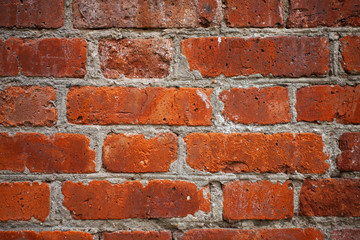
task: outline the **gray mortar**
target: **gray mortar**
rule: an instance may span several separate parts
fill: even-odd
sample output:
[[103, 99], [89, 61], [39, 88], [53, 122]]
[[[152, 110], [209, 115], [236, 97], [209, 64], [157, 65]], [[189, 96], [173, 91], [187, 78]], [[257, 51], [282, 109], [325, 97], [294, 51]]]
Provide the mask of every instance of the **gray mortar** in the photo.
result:
[[[348, 35], [360, 35], [360, 28], [344, 27], [334, 28], [324, 27], [305, 29], [273, 28], [228, 28], [223, 20], [219, 28], [177, 29], [112, 29], [86, 30], [72, 29], [72, 0], [65, 0], [65, 10], [64, 27], [53, 30], [21, 29], [1, 29], [0, 38], [4, 40], [12, 37], [27, 38], [84, 38], [87, 42], [87, 73], [84, 79], [27, 77], [20, 75], [13, 77], [1, 77], [0, 89], [2, 90], [7, 86], [35, 85], [40, 86], [51, 86], [56, 88], [57, 98], [55, 104], [58, 110], [58, 121], [55, 127], [0, 127], [0, 132], [7, 132], [12, 135], [18, 132], [36, 132], [49, 135], [59, 132], [85, 134], [90, 140], [90, 148], [96, 151], [96, 173], [88, 174], [47, 174], [31, 173], [26, 169], [22, 174], [9, 171], [1, 171], [0, 182], [35, 181], [50, 183], [51, 193], [51, 209], [48, 218], [42, 223], [35, 219], [28, 221], [14, 221], [0, 222], [0, 230], [32, 230], [36, 231], [59, 230], [78, 230], [88, 232], [94, 235], [94, 239], [100, 239], [101, 233], [123, 230], [169, 230], [173, 232], [173, 239], [177, 239], [187, 230], [195, 228], [234, 228], [243, 229], [266, 228], [301, 228], [316, 227], [325, 233], [325, 239], [329, 239], [332, 229], [356, 228], [360, 226], [360, 218], [320, 217], [307, 217], [299, 216], [299, 194], [303, 180], [307, 178], [321, 179], [333, 177], [360, 178], [360, 172], [343, 173], [336, 169], [336, 158], [339, 154], [338, 139], [345, 132], [360, 131], [360, 125], [344, 125], [333, 122], [312, 123], [296, 122], [297, 114], [295, 108], [297, 88], [319, 84], [336, 85], [354, 85], [360, 83], [360, 75], [347, 76], [341, 66], [341, 45], [338, 38]], [[181, 52], [181, 40], [193, 37], [209, 37], [207, 36], [248, 38], [255, 37], [291, 36], [321, 36], [329, 38], [331, 64], [330, 73], [325, 76], [313, 76], [306, 78], [279, 78], [257, 74], [252, 76], [240, 76], [227, 78], [223, 75], [213, 78], [203, 78], [199, 71], [190, 71], [188, 62]], [[191, 132], [220, 132], [224, 133], [261, 132], [269, 134], [284, 132], [310, 132], [322, 135], [325, 146], [323, 151], [329, 153], [328, 163], [330, 167], [325, 174], [273, 174], [243, 173], [239, 174], [225, 173], [216, 173], [212, 174], [192, 169], [186, 162], [186, 145], [183, 138]], [[182, 87], [213, 88], [211, 99], [213, 110], [213, 126], [200, 126], [132, 125], [91, 126], [69, 124], [66, 117], [66, 98], [69, 87], [76, 86], [122, 86], [143, 88], [148, 87]], [[106, 180], [112, 183], [121, 183], [125, 181], [140, 180], [145, 186], [149, 180], [156, 179], [182, 180], [194, 182], [199, 189], [208, 185], [211, 197], [211, 210], [209, 214], [201, 212], [182, 218], [160, 219], [85, 220], [74, 220], [67, 209], [62, 205], [63, 197], [61, 187], [64, 181], [87, 182], [95, 179]], [[102, 75], [98, 55], [98, 41], [104, 38], [161, 38], [172, 39], [173, 43], [174, 53], [169, 76], [163, 79], [130, 79], [123, 76], [118, 79], [107, 79]], [[104, 139], [109, 133], [144, 134], [147, 139], [161, 132], [174, 132], [178, 137], [178, 161], [172, 162], [169, 173], [147, 173], [139, 174], [106, 172], [102, 165], [102, 147]], [[237, 180], [267, 180], [283, 182], [290, 179], [294, 187], [294, 218], [270, 221], [251, 220], [235, 221], [224, 221], [222, 206], [223, 197], [222, 184]], [[289, 89], [290, 109], [292, 117], [290, 123], [273, 125], [235, 124], [225, 119], [222, 114], [224, 105], [218, 98], [223, 89], [255, 87], [260, 88], [272, 86], [285, 86]], [[285, 25], [288, 17], [289, 0], [283, 0]], [[226, 6], [223, 4], [222, 15]]]

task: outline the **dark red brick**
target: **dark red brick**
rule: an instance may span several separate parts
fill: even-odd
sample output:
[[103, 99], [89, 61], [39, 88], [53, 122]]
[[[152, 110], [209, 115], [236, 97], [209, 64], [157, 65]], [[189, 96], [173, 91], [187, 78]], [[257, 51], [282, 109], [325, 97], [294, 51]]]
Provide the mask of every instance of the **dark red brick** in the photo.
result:
[[88, 233], [72, 231], [62, 232], [58, 231], [50, 232], [41, 232], [37, 233], [33, 231], [0, 231], [0, 240], [20, 240], [18, 239], [25, 240], [93, 240], [93, 239], [92, 235]]
[[103, 153], [103, 164], [105, 169], [112, 172], [127, 172], [131, 173], [152, 172], [165, 172], [169, 171], [170, 165], [173, 162], [177, 160], [177, 136], [172, 133], [162, 133], [153, 138], [147, 139], [142, 134], [136, 135], [114, 134], [108, 135], [104, 142]]
[[345, 229], [341, 230], [336, 230], [332, 232], [331, 236], [331, 240], [355, 240], [360, 239], [360, 229]]
[[225, 2], [226, 6], [225, 11], [225, 15], [227, 26], [232, 27], [279, 27], [283, 26], [283, 8], [282, 1], [278, 0], [270, 0], [266, 1], [262, 0], [244, 0], [240, 1], [234, 0], [226, 0]]
[[287, 23], [288, 27], [304, 28], [317, 27], [322, 26], [333, 27], [350, 26], [355, 27], [360, 26], [360, 2], [356, 0], [290, 0], [289, 17]]
[[316, 122], [317, 121], [332, 121], [336, 120], [336, 122], [346, 124], [360, 124], [360, 86], [347, 86], [343, 87], [336, 85], [334, 86], [322, 85], [320, 86], [310, 86], [299, 89], [296, 94], [297, 98], [296, 108], [298, 121]]
[[29, 1], [9, 0], [0, 0], [0, 27], [6, 27], [29, 28], [59, 28], [63, 26], [64, 20], [64, 0], [33, 0]]
[[341, 44], [342, 48], [341, 47], [342, 57], [342, 66], [347, 73], [354, 73], [356, 74], [360, 73], [360, 36], [347, 36], [340, 39]]
[[227, 89], [220, 94], [220, 100], [225, 103], [223, 114], [226, 118], [236, 123], [251, 124], [267, 124], [286, 123], [291, 121], [290, 107], [289, 100], [288, 89], [283, 87], [271, 87], [262, 89], [254, 88], [241, 89], [234, 88], [229, 91]]
[[84, 87], [74, 87], [70, 88], [67, 98], [67, 116], [70, 123], [81, 124], [98, 124], [102, 125], [119, 124], [124, 124], [187, 125], [191, 126], [202, 125], [211, 125], [212, 113], [212, 108], [210, 100], [212, 89], [189, 88], [182, 88], [178, 89], [172, 88], [154, 88], [150, 87], [142, 89], [137, 88], [117, 87], [96, 87], [86, 86]]
[[340, 156], [338, 156], [337, 161], [337, 168], [341, 171], [360, 171], [360, 132], [347, 132], [342, 135], [339, 140], [339, 147], [342, 152]]
[[119, 78], [122, 74], [129, 78], [163, 78], [169, 75], [170, 64], [172, 59], [172, 54], [173, 50], [172, 45], [172, 41], [168, 39], [128, 39], [114, 40], [104, 39], [99, 42], [99, 51], [101, 68], [105, 77], [110, 78]]
[[18, 133], [14, 136], [10, 136], [6, 133], [0, 133], [0, 170], [24, 171], [25, 165], [31, 172], [54, 173], [86, 173], [95, 172], [95, 152], [89, 149], [89, 139], [82, 135], [76, 134], [67, 134], [57, 133], [48, 137], [44, 135], [35, 133]]
[[144, 0], [134, 1], [99, 1], [95, 2], [91, 0], [73, 0], [73, 23], [75, 28], [111, 28], [115, 27], [124, 28], [193, 28], [215, 26], [219, 25], [221, 18], [221, 2], [217, 0], [185, 0], [181, 1], [171, 0], [161, 0], [154, 2]]
[[32, 217], [42, 222], [46, 219], [49, 214], [50, 208], [50, 190], [48, 185], [44, 183], [40, 184], [36, 182], [31, 183], [29, 182], [17, 182], [15, 183], [0, 183], [0, 221], [17, 220], [30, 220]]
[[129, 181], [119, 184], [113, 185], [106, 181], [93, 181], [86, 185], [82, 183], [64, 182], [62, 190], [64, 197], [64, 205], [70, 212], [73, 218], [78, 219], [115, 219], [138, 218], [144, 219], [153, 218], [163, 218], [184, 217], [190, 214], [194, 214], [199, 211], [210, 212], [210, 198], [208, 186], [198, 190], [194, 183], [182, 181], [158, 180], [151, 180], [144, 188], [140, 181]]
[[56, 90], [51, 87], [29, 86], [15, 86], [6, 88], [2, 91], [0, 91], [0, 124], [7, 126], [20, 126], [24, 125], [29, 126], [51, 126], [57, 123], [57, 110], [54, 104], [56, 100]]
[[308, 179], [304, 181], [300, 194], [300, 215], [311, 216], [328, 216], [351, 217], [360, 217], [360, 179], [328, 179], [312, 180]]
[[192, 168], [203, 171], [214, 172], [230, 172], [234, 173], [251, 172], [293, 173], [297, 172], [310, 174], [311, 173], [324, 173], [329, 167], [325, 161], [329, 156], [323, 152], [324, 144], [320, 135], [309, 133], [301, 133], [297, 134], [289, 133], [281, 133], [270, 135], [266, 135], [262, 133], [235, 133], [227, 135], [222, 133], [191, 133], [185, 137], [187, 152], [187, 162]]
[[103, 236], [103, 240], [172, 240], [172, 237], [171, 232], [167, 231], [122, 231], [120, 232], [108, 233], [104, 233]]
[[223, 200], [224, 216], [224, 220], [243, 220], [247, 219], [270, 220], [289, 218], [293, 218], [294, 206], [293, 207], [294, 192], [290, 180], [282, 184], [278, 183], [274, 184], [269, 181], [260, 181], [253, 183], [249, 181], [237, 181], [227, 183], [223, 186], [224, 202]]
[[301, 37], [282, 36], [278, 37], [256, 38], [239, 38], [235, 37], [225, 38], [217, 38], [213, 37], [201, 38], [192, 38], [181, 41], [182, 51], [188, 61], [190, 66], [190, 70], [199, 70], [203, 77], [215, 77], [223, 74], [227, 77], [239, 76], [240, 75], [247, 76], [256, 74], [260, 74], [264, 76], [287, 77], [298, 77], [316, 75], [326, 75], [329, 70], [329, 42], [326, 38], [312, 37]]

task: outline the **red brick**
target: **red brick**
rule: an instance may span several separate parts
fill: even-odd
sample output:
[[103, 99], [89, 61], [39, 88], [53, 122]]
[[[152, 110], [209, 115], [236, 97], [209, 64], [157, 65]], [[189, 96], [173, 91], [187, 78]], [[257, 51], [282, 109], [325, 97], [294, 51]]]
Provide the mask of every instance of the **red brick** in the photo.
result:
[[360, 26], [360, 17], [359, 13], [360, 9], [360, 4], [358, 0], [345, 0], [347, 1], [339, 0], [290, 0], [289, 17], [287, 23], [289, 27], [305, 28], [322, 26], [333, 27], [350, 26], [355, 27]]
[[25, 170], [25, 165], [31, 172], [54, 173], [89, 173], [95, 171], [95, 152], [89, 149], [89, 139], [82, 135], [76, 134], [67, 134], [57, 133], [48, 137], [44, 135], [35, 133], [18, 133], [14, 136], [10, 136], [6, 133], [0, 133], [0, 170], [23, 171]]
[[233, 0], [226, 0], [225, 2], [226, 6], [225, 11], [225, 15], [227, 26], [232, 27], [279, 27], [283, 26], [283, 10], [282, 1], [278, 0], [271, 0], [267, 1], [261, 0], [245, 0], [241, 1]]
[[337, 230], [332, 232], [331, 236], [331, 240], [353, 240], [360, 239], [360, 229], [345, 229], [341, 230]]
[[289, 218], [293, 217], [293, 197], [294, 193], [291, 182], [287, 181], [283, 184], [278, 183], [274, 184], [269, 181], [260, 181], [253, 183], [249, 181], [238, 181], [227, 183], [223, 186], [224, 202], [223, 200], [224, 215], [224, 219], [229, 220], [242, 220], [246, 219], [271, 220]]
[[73, 87], [69, 89], [67, 107], [67, 116], [70, 123], [79, 124], [98, 124], [102, 125], [119, 124], [125, 124], [184, 125], [194, 126], [197, 125], [211, 125], [212, 113], [212, 107], [210, 101], [210, 96], [213, 89], [182, 88], [178, 89], [172, 88], [154, 88], [150, 87], [142, 89], [137, 88], [117, 87], [96, 87], [86, 86], [84, 87]]
[[257, 38], [249, 38], [249, 39], [233, 37], [227, 38], [217, 38], [213, 37], [201, 38], [192, 38], [184, 40], [181, 43], [183, 55], [185, 55], [190, 65], [190, 70], [199, 70], [203, 77], [215, 77], [223, 74], [227, 77], [231, 77], [240, 75], [247, 76], [255, 74], [260, 74], [264, 76], [287, 77], [296, 77], [327, 74], [329, 70], [329, 42], [326, 38], [312, 37], [295, 37], [281, 36], [279, 37]]
[[49, 213], [50, 209], [50, 190], [48, 185], [44, 183], [40, 184], [36, 182], [32, 183], [26, 182], [19, 182], [15, 183], [0, 183], [0, 221], [17, 220], [29, 220], [33, 217], [38, 220], [43, 222], [47, 217]]
[[192, 168], [203, 171], [214, 172], [229, 172], [233, 173], [250, 172], [293, 173], [298, 172], [307, 174], [316, 173], [324, 173], [329, 167], [325, 161], [329, 156], [323, 152], [324, 144], [320, 135], [309, 133], [300, 133], [296, 134], [290, 133], [280, 133], [269, 135], [261, 133], [235, 133], [227, 135], [222, 133], [191, 133], [185, 137], [187, 152], [187, 162]]
[[201, 0], [197, 1], [191, 0], [175, 1], [161, 0], [154, 2], [144, 0], [136, 1], [99, 1], [95, 2], [91, 0], [73, 0], [73, 23], [75, 28], [110, 28], [114, 27], [125, 28], [193, 28], [215, 26], [219, 25], [221, 18], [221, 2], [217, 0]]
[[220, 100], [225, 103], [223, 114], [226, 118], [236, 123], [251, 124], [267, 124], [286, 123], [291, 121], [291, 118], [289, 100], [288, 89], [283, 87], [271, 87], [262, 89], [254, 88], [240, 89], [234, 88], [229, 91], [227, 89], [220, 94]]
[[93, 239], [92, 235], [88, 233], [72, 231], [62, 232], [58, 231], [50, 232], [43, 232], [37, 233], [33, 231], [0, 231], [0, 239], [3, 240], [19, 240], [17, 239], [26, 240], [93, 240]]
[[314, 122], [319, 121], [332, 121], [336, 120], [336, 122], [346, 124], [360, 124], [360, 86], [348, 86], [342, 87], [337, 85], [333, 86], [323, 85], [321, 86], [311, 86], [302, 88], [298, 90], [296, 95], [297, 97], [296, 109], [297, 113], [297, 120], [300, 121]]
[[56, 99], [56, 90], [51, 87], [27, 86], [6, 87], [3, 91], [0, 91], [0, 124], [7, 126], [19, 126], [23, 125], [28, 126], [51, 126], [56, 124], [57, 118], [57, 110], [54, 106]]
[[341, 50], [342, 54], [342, 66], [347, 73], [360, 73], [360, 37], [358, 36], [347, 36], [345, 37], [340, 39], [341, 44], [342, 46]]
[[170, 64], [172, 59], [172, 51], [173, 53], [172, 42], [170, 39], [128, 39], [114, 40], [104, 39], [99, 42], [99, 51], [101, 68], [105, 77], [110, 78], [119, 78], [122, 74], [129, 78], [163, 78], [169, 75]]
[[0, 70], [0, 76], [16, 76], [19, 72], [23, 75], [27, 76], [54, 77], [71, 77], [82, 78], [86, 73], [86, 42], [82, 39], [59, 39], [55, 38], [39, 39], [24, 39], [10, 38], [4, 42], [0, 40]]
[[0, 27], [6, 27], [29, 28], [58, 28], [63, 26], [64, 20], [64, 0], [35, 0], [29, 1], [7, 0], [2, 0], [0, 3]]
[[120, 232], [108, 233], [104, 233], [103, 236], [104, 236], [103, 240], [171, 240], [172, 238], [171, 232], [167, 231], [132, 231], [134, 232], [128, 231], [122, 231]]
[[104, 142], [103, 153], [103, 163], [104, 167], [107, 171], [116, 172], [141, 173], [142, 172], [165, 172], [169, 171], [170, 165], [173, 162], [177, 160], [177, 136], [172, 133], [162, 133], [164, 134], [159, 134], [155, 137], [146, 140], [143, 134], [136, 135], [114, 134], [108, 135]]
[[224, 240], [228, 239], [255, 240], [273, 240], [277, 239], [281, 240], [285, 239], [298, 240], [324, 240], [324, 236], [322, 232], [316, 229], [311, 228], [303, 229], [295, 228], [290, 229], [258, 229], [250, 230], [228, 229], [195, 229], [187, 231], [181, 240]]
[[360, 132], [347, 132], [342, 135], [339, 140], [339, 147], [342, 152], [340, 156], [338, 156], [337, 161], [337, 168], [341, 171], [360, 171]]
[[[86, 185], [82, 183], [64, 182], [62, 190], [64, 197], [64, 205], [75, 219], [115, 219], [138, 218], [144, 219], [153, 218], [161, 218], [184, 217], [190, 214], [194, 214], [199, 211], [210, 212], [210, 196], [208, 186], [198, 190], [194, 183], [182, 181], [158, 180], [151, 180], [144, 188], [140, 181], [129, 181], [119, 184], [113, 185], [106, 181], [93, 181]], [[207, 197], [203, 196], [207, 191]]]
[[300, 194], [300, 215], [311, 216], [330, 216], [353, 217], [360, 217], [360, 179], [328, 179], [312, 180], [308, 179], [304, 181]]

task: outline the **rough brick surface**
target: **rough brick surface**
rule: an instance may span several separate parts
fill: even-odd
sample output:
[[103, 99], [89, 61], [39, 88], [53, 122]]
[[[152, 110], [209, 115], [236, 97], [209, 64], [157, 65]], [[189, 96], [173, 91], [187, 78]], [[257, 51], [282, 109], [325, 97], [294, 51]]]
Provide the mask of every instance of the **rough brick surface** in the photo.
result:
[[0, 239], [3, 240], [20, 240], [18, 239], [25, 240], [93, 240], [93, 239], [92, 235], [88, 233], [72, 231], [62, 232], [58, 231], [50, 232], [41, 232], [37, 233], [33, 231], [0, 231]]
[[311, 27], [315, 27], [324, 26], [333, 27], [350, 26], [355, 27], [360, 26], [360, 17], [359, 13], [360, 9], [360, 2], [356, 0], [290, 0], [289, 17], [287, 23], [288, 27], [305, 27], [303, 28]]
[[360, 86], [348, 86], [342, 87], [337, 85], [335, 86], [319, 85], [321, 86], [312, 86], [299, 89], [296, 94], [297, 99], [296, 108], [298, 121], [306, 121], [310, 122], [323, 121], [332, 121], [336, 120], [336, 122], [346, 124], [360, 124]]
[[181, 1], [169, 0], [160, 0], [155, 2], [143, 0], [137, 1], [100, 1], [95, 2], [90, 0], [73, 0], [73, 22], [75, 28], [109, 28], [113, 27], [126, 28], [193, 28], [213, 26], [219, 26], [221, 10], [221, 2], [214, 0], [185, 0]]
[[0, 170], [24, 171], [26, 165], [30, 172], [57, 173], [89, 173], [95, 171], [95, 152], [89, 149], [89, 139], [82, 135], [76, 134], [64, 134], [58, 133], [54, 135], [48, 136], [35, 133], [18, 133], [14, 136], [10, 136], [6, 133], [0, 133]]
[[340, 156], [338, 156], [337, 161], [337, 168], [341, 171], [360, 171], [360, 133], [358, 132], [347, 132], [349, 133], [345, 133], [340, 137], [339, 142], [339, 147], [342, 152]]
[[256, 240], [274, 240], [279, 239], [304, 240], [324, 240], [324, 236], [322, 232], [316, 229], [311, 228], [305, 229], [291, 228], [293, 229], [267, 229], [249, 230], [227, 229], [195, 229], [187, 231], [181, 240], [223, 240], [227, 239]]
[[120, 232], [108, 233], [104, 233], [103, 236], [103, 240], [171, 240], [172, 238], [171, 232], [167, 231], [132, 231], [134, 232], [126, 231], [122, 231]]
[[282, 184], [278, 183], [274, 184], [269, 181], [260, 181], [253, 183], [249, 181], [237, 181], [227, 183], [223, 186], [224, 202], [223, 200], [224, 219], [229, 220], [242, 220], [246, 219], [271, 220], [289, 218], [293, 217], [294, 208], [293, 203], [294, 193], [291, 182], [287, 181]]
[[325, 161], [329, 156], [323, 152], [324, 144], [320, 135], [309, 133], [301, 133], [297, 134], [289, 133], [281, 133], [270, 135], [266, 135], [262, 133], [235, 133], [227, 135], [220, 133], [190, 133], [185, 139], [187, 150], [187, 162], [192, 168], [211, 172], [230, 172], [234, 173], [249, 172], [265, 172], [280, 173], [278, 172], [291, 173], [297, 172], [304, 173], [324, 173], [329, 167]]
[[142, 89], [137, 88], [117, 87], [93, 87], [88, 86], [84, 87], [73, 87], [69, 89], [67, 107], [67, 115], [69, 122], [77, 124], [98, 124], [102, 125], [119, 124], [151, 124], [160, 125], [164, 124], [171, 125], [211, 125], [212, 113], [212, 107], [210, 101], [211, 89], [183, 88], [178, 89], [172, 88], [154, 88], [150, 87]]
[[64, 0], [29, 0], [25, 1], [11, 0], [0, 0], [0, 27], [6, 27], [29, 28], [58, 28], [63, 26], [64, 18]]
[[341, 44], [342, 48], [341, 47], [342, 57], [342, 66], [346, 72], [351, 73], [360, 73], [360, 36], [347, 36], [345, 37], [340, 39]]
[[26, 182], [18, 182], [16, 183], [0, 183], [0, 221], [17, 220], [30, 220], [32, 217], [40, 221], [45, 221], [49, 213], [50, 209], [50, 190], [48, 185], [44, 183], [40, 184], [36, 182], [32, 183]]
[[0, 76], [15, 76], [19, 73], [26, 76], [55, 77], [69, 77], [82, 78], [86, 73], [86, 56], [87, 52], [86, 48], [87, 44], [83, 39], [59, 39], [55, 38], [35, 39], [23, 39], [11, 38], [5, 41], [0, 40]]
[[225, 3], [226, 4], [225, 15], [227, 26], [232, 27], [278, 27], [283, 26], [283, 10], [282, 1], [278, 0], [271, 0], [267, 1], [259, 0], [246, 0], [242, 1], [232, 0], [226, 0]]
[[225, 103], [223, 114], [226, 118], [236, 123], [251, 124], [268, 124], [285, 123], [290, 122], [291, 118], [288, 89], [283, 87], [271, 87], [262, 89], [254, 88], [240, 89], [236, 88], [229, 90], [231, 91], [226, 90], [221, 93], [220, 100]]
[[104, 142], [103, 153], [103, 165], [107, 171], [116, 172], [127, 172], [131, 173], [150, 172], [165, 172], [169, 171], [170, 165], [173, 162], [177, 160], [177, 136], [172, 133], [164, 133], [146, 140], [143, 134], [136, 135], [114, 134], [108, 135]]
[[360, 229], [345, 229], [341, 230], [337, 230], [332, 232], [331, 236], [331, 240], [353, 240], [360, 239]]
[[304, 181], [300, 194], [300, 215], [311, 216], [330, 216], [353, 217], [360, 217], [360, 179], [331, 179], [311, 180], [309, 179]]
[[210, 198], [208, 186], [198, 190], [195, 184], [183, 181], [157, 180], [151, 180], [144, 188], [140, 181], [128, 181], [121, 184], [115, 184], [113, 185], [106, 181], [93, 181], [86, 185], [82, 183], [64, 182], [62, 190], [64, 197], [64, 205], [75, 219], [101, 219], [152, 218], [161, 218], [184, 217], [190, 214], [194, 214], [199, 211], [210, 212]]
[[56, 90], [51, 87], [27, 86], [6, 87], [3, 91], [0, 91], [0, 124], [6, 126], [53, 126], [57, 121], [57, 110], [54, 105], [56, 98]]
[[99, 52], [102, 72], [106, 78], [119, 78], [122, 74], [130, 78], [163, 78], [169, 75], [170, 64], [172, 59], [172, 41], [168, 39], [128, 39], [114, 40], [104, 39], [99, 42]]
[[258, 38], [249, 38], [249, 39], [233, 37], [227, 38], [220, 37], [194, 38], [183, 40], [181, 44], [182, 48], [182, 52], [186, 57], [190, 66], [190, 70], [199, 70], [203, 77], [215, 77], [223, 74], [227, 77], [242, 75], [247, 76], [255, 74], [260, 74], [264, 76], [272, 75], [278, 77], [296, 77], [327, 74], [329, 70], [329, 42], [326, 38], [312, 37], [291, 37], [282, 36], [278, 37]]

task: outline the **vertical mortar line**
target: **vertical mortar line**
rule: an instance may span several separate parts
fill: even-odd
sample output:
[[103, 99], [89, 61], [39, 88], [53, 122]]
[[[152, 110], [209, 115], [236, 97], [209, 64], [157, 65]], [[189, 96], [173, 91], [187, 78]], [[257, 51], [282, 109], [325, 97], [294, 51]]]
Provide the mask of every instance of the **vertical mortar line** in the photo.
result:
[[291, 123], [296, 123], [297, 121], [296, 100], [297, 101], [296, 95], [297, 87], [293, 85], [288, 85], [287, 88], [288, 88], [289, 100], [290, 107], [291, 119]]
[[336, 33], [329, 33], [328, 38], [329, 39], [330, 61], [329, 65], [330, 69], [329, 75], [332, 76], [339, 76], [339, 75], [341, 72], [341, 67], [339, 55], [339, 35]]
[[[225, 122], [225, 120], [222, 114], [222, 112], [224, 108], [224, 103], [219, 99], [221, 92], [225, 90], [225, 88], [227, 88], [228, 87], [223, 84], [219, 85], [221, 86], [214, 86], [213, 89], [210, 99], [211, 104], [212, 108], [212, 118], [213, 116], [212, 123], [212, 128], [216, 128], [215, 129], [221, 126], [224, 126]], [[222, 86], [223, 88], [220, 87]]]
[[184, 137], [182, 134], [178, 134], [178, 156], [176, 161], [178, 162], [177, 167], [178, 165], [176, 173], [177, 174], [181, 175], [186, 174], [186, 168], [187, 164], [186, 161], [186, 144], [184, 140], [185, 135]]
[[53, 224], [58, 223], [58, 227], [60, 225], [61, 227], [61, 222], [62, 220], [60, 212], [60, 208], [62, 204], [62, 200], [60, 203], [58, 196], [59, 198], [59, 194], [61, 191], [61, 183], [57, 181], [53, 181], [55, 182], [50, 183], [50, 208], [49, 219]]
[[87, 49], [86, 70], [86, 74], [84, 78], [84, 80], [102, 79], [103, 78], [101, 69], [100, 65], [99, 50], [98, 51], [99, 42], [101, 38], [95, 36], [91, 36], [86, 38], [87, 45]]
[[223, 220], [223, 195], [222, 186], [220, 182], [210, 182], [210, 196], [211, 216], [212, 220], [218, 222], [222, 222]]
[[67, 30], [71, 32], [72, 28], [73, 30], [72, 21], [72, 0], [65, 0], [64, 3], [64, 25], [63, 27], [67, 29]]
[[64, 84], [55, 86], [56, 88], [56, 106], [58, 114], [58, 118], [56, 126], [63, 127], [68, 123], [66, 113], [66, 106], [67, 96], [68, 90], [66, 85], [65, 86]]
[[292, 181], [294, 193], [294, 218], [299, 216], [300, 208], [300, 193], [303, 182], [302, 180], [297, 180], [293, 179]]
[[[95, 165], [96, 163], [95, 171], [98, 173], [102, 172], [106, 172], [104, 168], [103, 170], [103, 147], [104, 141], [109, 132], [101, 131], [103, 130], [99, 129], [92, 134], [92, 136], [95, 141], [95, 147], [94, 145], [95, 155]], [[93, 134], [97, 134], [95, 135], [93, 135]]]
[[226, 31], [227, 27], [226, 20], [226, 1], [228, 0], [219, 0], [221, 11], [220, 12], [221, 16], [220, 17], [221, 21], [220, 19], [220, 26], [218, 30], [221, 37]]
[[286, 29], [287, 27], [287, 21], [289, 16], [290, 0], [282, 0], [283, 10], [282, 8], [283, 20], [283, 25]]

